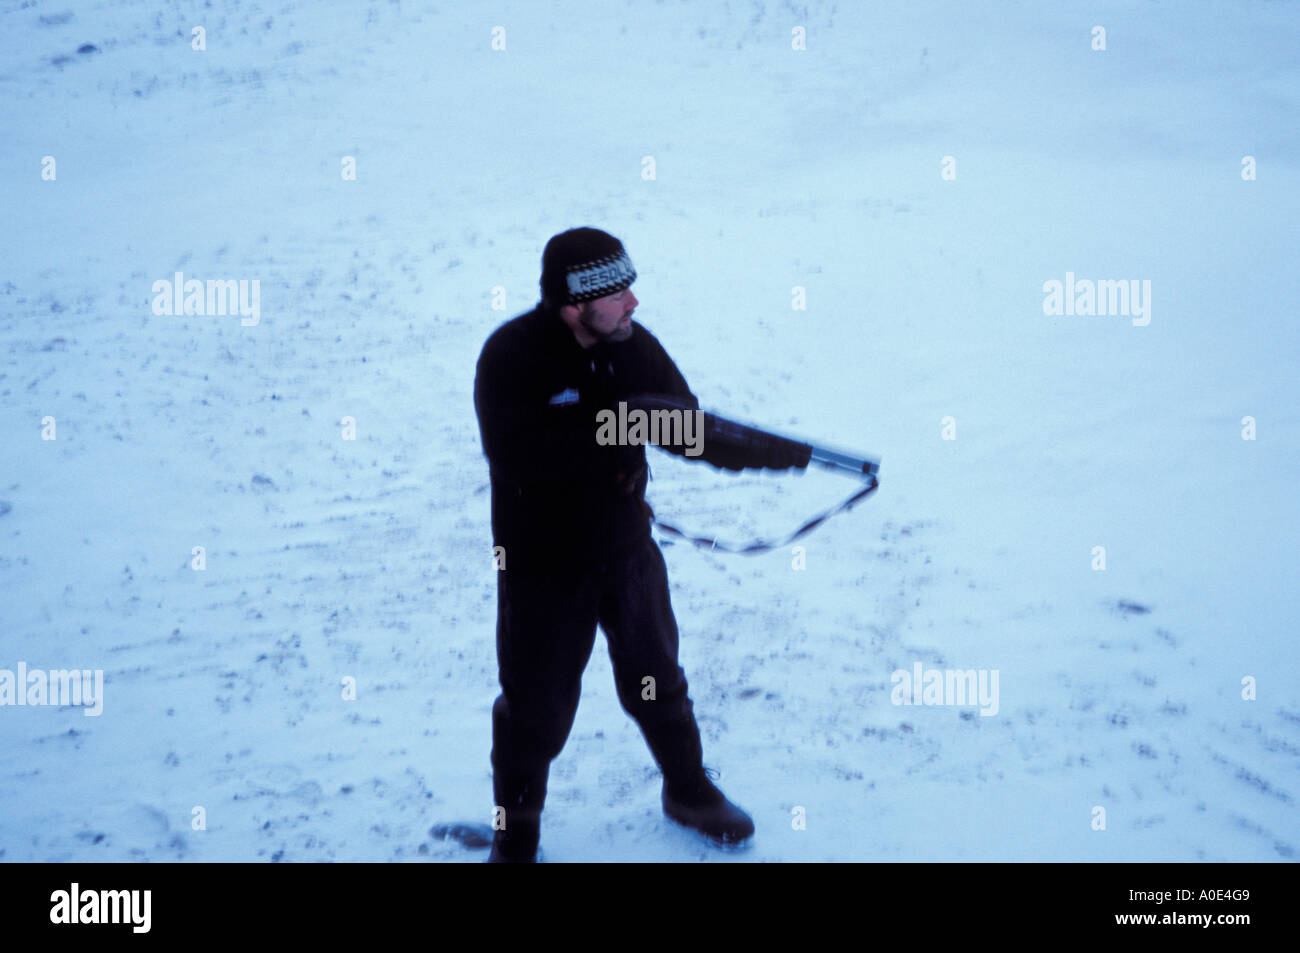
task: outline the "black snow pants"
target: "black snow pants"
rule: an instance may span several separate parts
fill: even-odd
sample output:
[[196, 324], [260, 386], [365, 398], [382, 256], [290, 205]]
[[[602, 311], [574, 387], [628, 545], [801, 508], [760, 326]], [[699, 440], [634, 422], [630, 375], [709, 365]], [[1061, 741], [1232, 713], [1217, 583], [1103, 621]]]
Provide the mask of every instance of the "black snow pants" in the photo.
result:
[[512, 569], [498, 572], [497, 650], [502, 691], [494, 704], [492, 758], [496, 804], [506, 810], [506, 822], [537, 823], [544, 803], [549, 763], [561, 752], [577, 713], [583, 673], [593, 648], [597, 624], [606, 632], [619, 702], [639, 726], [666, 780], [690, 780], [702, 770], [701, 742], [684, 672], [678, 663], [678, 631], [670, 603], [666, 566], [658, 545], [647, 533], [637, 545], [621, 553], [610, 553], [581, 574], [564, 577]]

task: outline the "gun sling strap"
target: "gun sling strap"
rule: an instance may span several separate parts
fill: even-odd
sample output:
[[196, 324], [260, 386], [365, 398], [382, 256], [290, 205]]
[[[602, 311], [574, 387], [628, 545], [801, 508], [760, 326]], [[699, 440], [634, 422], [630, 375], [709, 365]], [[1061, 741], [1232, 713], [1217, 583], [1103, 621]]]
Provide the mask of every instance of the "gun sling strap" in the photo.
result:
[[778, 541], [768, 541], [756, 540], [744, 545], [733, 545], [720, 542], [715, 538], [693, 536], [656, 518], [653, 522], [655, 527], [667, 534], [687, 541], [699, 547], [731, 553], [756, 554], [783, 547], [806, 535], [822, 523], [837, 514], [848, 510], [877, 489], [879, 482], [873, 473], [865, 486], [838, 505], [813, 517], [786, 538]]
[[704, 548], [732, 553], [757, 554], [785, 546], [802, 537], [836, 514], [847, 511], [878, 488], [879, 461], [807, 443], [775, 434], [690, 407], [674, 396], [658, 394], [641, 394], [628, 399], [627, 406], [644, 412], [665, 411], [697, 412], [703, 417], [703, 433], [705, 441], [716, 441], [751, 453], [764, 450], [803, 452], [808, 465], [815, 463], [829, 469], [864, 479], [866, 484], [836, 506], [813, 517], [784, 539], [776, 541], [755, 540], [743, 545], [722, 544], [718, 539], [692, 535], [657, 519], [653, 521], [655, 526], [665, 533]]

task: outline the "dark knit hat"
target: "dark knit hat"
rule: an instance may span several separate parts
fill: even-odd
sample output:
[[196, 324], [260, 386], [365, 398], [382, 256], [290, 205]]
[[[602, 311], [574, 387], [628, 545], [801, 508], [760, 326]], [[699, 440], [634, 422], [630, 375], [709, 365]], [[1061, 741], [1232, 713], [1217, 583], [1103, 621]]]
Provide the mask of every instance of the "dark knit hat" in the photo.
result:
[[615, 293], [631, 285], [638, 276], [620, 241], [604, 231], [589, 227], [579, 227], [557, 234], [549, 240], [543, 252], [540, 284], [543, 301], [556, 308], [566, 305], [591, 300]]

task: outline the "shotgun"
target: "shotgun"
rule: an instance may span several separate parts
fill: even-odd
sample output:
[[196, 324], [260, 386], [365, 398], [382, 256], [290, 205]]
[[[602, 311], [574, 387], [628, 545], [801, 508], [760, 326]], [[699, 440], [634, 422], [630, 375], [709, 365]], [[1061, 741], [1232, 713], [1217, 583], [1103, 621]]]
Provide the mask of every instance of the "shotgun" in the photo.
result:
[[649, 413], [661, 411], [701, 412], [704, 420], [703, 440], [716, 441], [746, 450], [760, 450], [779, 447], [793, 452], [808, 451], [810, 463], [816, 463], [828, 469], [866, 479], [875, 477], [879, 470], [879, 460], [773, 433], [701, 410], [672, 395], [656, 394], [644, 394], [628, 397], [626, 403], [629, 409], [639, 409]]

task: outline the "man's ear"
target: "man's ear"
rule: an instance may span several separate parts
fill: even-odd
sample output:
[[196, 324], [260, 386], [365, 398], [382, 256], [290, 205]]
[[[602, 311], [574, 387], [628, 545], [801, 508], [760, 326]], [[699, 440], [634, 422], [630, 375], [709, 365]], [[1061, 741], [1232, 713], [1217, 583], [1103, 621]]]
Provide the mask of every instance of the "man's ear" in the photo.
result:
[[571, 304], [566, 304], [556, 309], [559, 315], [566, 325], [572, 328], [577, 324], [580, 311], [578, 306]]

